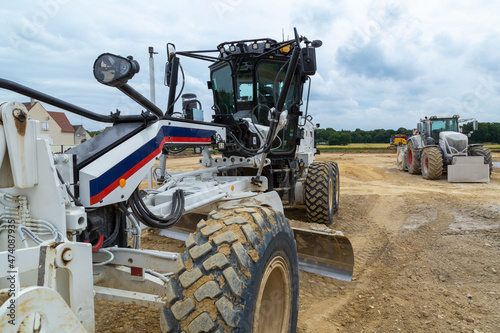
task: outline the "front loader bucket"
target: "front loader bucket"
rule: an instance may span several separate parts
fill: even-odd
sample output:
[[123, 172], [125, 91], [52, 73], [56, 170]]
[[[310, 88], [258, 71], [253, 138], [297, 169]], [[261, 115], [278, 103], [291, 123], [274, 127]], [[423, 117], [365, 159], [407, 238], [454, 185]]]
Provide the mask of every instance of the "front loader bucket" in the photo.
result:
[[349, 240], [342, 233], [338, 232], [333, 233], [292, 227], [297, 246], [299, 262], [299, 269], [310, 272], [345, 281], [351, 281], [353, 273], [354, 259], [353, 249]]

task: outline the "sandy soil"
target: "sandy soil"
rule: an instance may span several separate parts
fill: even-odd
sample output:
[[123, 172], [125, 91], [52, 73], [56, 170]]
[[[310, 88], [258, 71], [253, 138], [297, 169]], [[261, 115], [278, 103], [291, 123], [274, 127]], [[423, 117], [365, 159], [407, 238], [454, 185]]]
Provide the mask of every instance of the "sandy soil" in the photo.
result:
[[[305, 272], [300, 272], [300, 288], [298, 332], [499, 332], [500, 322], [500, 187], [500, 169], [495, 168], [489, 184], [449, 184], [445, 176], [439, 181], [426, 181], [420, 176], [400, 172], [395, 164], [395, 153], [344, 153], [322, 154], [318, 156], [318, 161], [333, 160], [338, 162], [341, 170], [341, 201], [334, 228], [343, 232], [351, 241], [355, 254], [354, 278], [350, 284]], [[96, 300], [97, 332], [159, 332], [159, 310], [133, 305]], [[152, 232], [147, 232], [142, 243], [149, 248], [182, 252], [183, 244], [159, 236]], [[170, 168], [186, 170], [196, 168], [196, 158], [169, 159]], [[305, 212], [299, 208], [285, 212], [292, 224], [305, 220]], [[493, 155], [495, 162], [500, 162], [500, 153]]]

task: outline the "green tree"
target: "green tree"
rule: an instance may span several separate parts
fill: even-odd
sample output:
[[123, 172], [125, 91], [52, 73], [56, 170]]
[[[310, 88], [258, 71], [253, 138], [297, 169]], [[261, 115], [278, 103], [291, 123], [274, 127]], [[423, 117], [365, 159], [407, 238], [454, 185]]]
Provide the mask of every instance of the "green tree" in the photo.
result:
[[354, 143], [363, 143], [363, 137], [360, 133], [355, 131], [350, 133], [351, 138], [351, 142]]
[[93, 137], [103, 132], [102, 130], [99, 130], [95, 131], [88, 131], [89, 134], [91, 138], [92, 137]]
[[348, 132], [344, 132], [339, 135], [339, 144], [342, 145], [347, 145], [351, 143], [351, 137]]
[[338, 132], [334, 132], [329, 136], [328, 140], [328, 144], [331, 145], [340, 145], [340, 134]]

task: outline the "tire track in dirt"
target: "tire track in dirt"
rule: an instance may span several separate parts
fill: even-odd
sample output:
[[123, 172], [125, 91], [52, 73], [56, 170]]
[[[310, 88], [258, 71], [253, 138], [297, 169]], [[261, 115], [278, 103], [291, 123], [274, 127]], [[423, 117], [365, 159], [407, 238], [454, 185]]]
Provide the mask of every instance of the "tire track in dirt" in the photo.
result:
[[[301, 300], [303, 307], [299, 317], [299, 332], [334, 332], [342, 323], [334, 319], [336, 313], [354, 299], [359, 292], [369, 288], [368, 284], [356, 282], [364, 279], [364, 275], [370, 275], [373, 264], [378, 261], [381, 255], [386, 251], [389, 240], [388, 231], [381, 226], [380, 219], [381, 211], [387, 212], [393, 210], [392, 206], [384, 197], [376, 195], [360, 196], [344, 196], [344, 213], [338, 215], [339, 222], [335, 227], [348, 233], [355, 255], [355, 268], [352, 283], [330, 282], [331, 286], [335, 288], [337, 295], [322, 298], [312, 297], [313, 301], [306, 310], [304, 304], [307, 300]], [[350, 215], [352, 211], [350, 207], [358, 205], [363, 202], [364, 212], [363, 217], [353, 221]], [[313, 296], [308, 289], [308, 283], [301, 283], [301, 292], [309, 297]], [[301, 282], [312, 280], [312, 277], [301, 274]], [[352, 223], [348, 226], [341, 226], [347, 219]], [[337, 296], [348, 295], [339, 301]], [[316, 289], [319, 285], [312, 284]]]
[[[433, 245], [438, 238], [440, 231], [446, 229], [453, 220], [452, 216], [444, 210], [425, 202], [418, 203], [419, 208], [415, 208], [413, 203], [419, 196], [404, 198], [394, 196], [388, 201], [386, 197], [378, 200], [376, 208], [372, 209], [368, 218], [372, 219], [374, 227], [368, 231], [370, 236], [379, 234], [379, 237], [373, 237], [373, 241], [360, 249], [358, 244], [357, 250], [362, 252], [357, 256], [363, 260], [359, 264], [355, 282], [347, 289], [347, 293], [352, 295], [347, 302], [343, 302], [341, 307], [331, 314], [330, 321], [334, 322], [337, 328], [344, 327], [345, 332], [366, 332], [379, 331], [381, 326], [387, 328], [380, 331], [398, 331], [386, 323], [388, 318], [383, 312], [383, 308], [379, 304], [394, 302], [387, 294], [396, 288], [400, 288], [408, 283], [412, 284], [419, 278], [418, 269], [406, 264], [422, 256], [423, 252]], [[413, 213], [426, 209], [429, 213], [420, 217], [426, 222], [414, 227]], [[409, 228], [405, 228], [409, 220], [411, 224]], [[404, 304], [404, 299], [395, 301]]]

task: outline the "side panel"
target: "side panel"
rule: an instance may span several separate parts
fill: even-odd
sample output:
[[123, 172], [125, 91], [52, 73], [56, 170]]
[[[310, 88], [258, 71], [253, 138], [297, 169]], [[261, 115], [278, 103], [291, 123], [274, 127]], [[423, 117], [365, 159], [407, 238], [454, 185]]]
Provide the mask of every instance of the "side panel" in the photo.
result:
[[315, 144], [314, 127], [312, 123], [308, 121], [306, 121], [305, 125], [301, 128], [303, 136], [302, 137], [296, 153], [298, 159], [300, 159], [304, 162], [305, 166], [309, 166], [311, 164], [315, 161], [315, 153], [316, 151]]
[[159, 155], [164, 144], [201, 146], [214, 144], [219, 138], [225, 139], [225, 127], [162, 120], [147, 128], [93, 161], [80, 170], [80, 200], [84, 206], [90, 206], [97, 207], [127, 200], [135, 189], [145, 177]]

